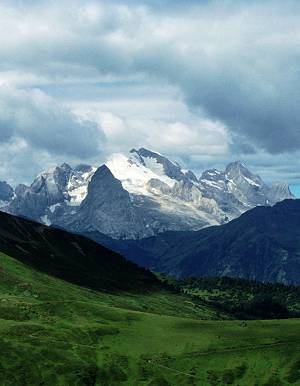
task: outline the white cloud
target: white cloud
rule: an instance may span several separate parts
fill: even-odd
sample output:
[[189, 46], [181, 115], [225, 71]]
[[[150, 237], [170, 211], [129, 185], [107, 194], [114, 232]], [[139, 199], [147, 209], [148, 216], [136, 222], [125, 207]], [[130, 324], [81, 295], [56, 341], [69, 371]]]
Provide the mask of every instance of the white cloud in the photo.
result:
[[191, 159], [195, 156], [202, 154], [213, 156], [223, 156], [227, 154], [228, 150], [226, 128], [219, 122], [197, 117], [185, 111], [185, 121], [170, 118], [164, 120], [156, 119], [152, 119], [146, 116], [132, 117], [126, 117], [110, 112], [100, 111], [101, 103], [99, 106], [89, 110], [77, 110], [77, 114], [82, 114], [84, 118], [88, 117], [99, 124], [102, 128], [105, 134], [107, 141], [105, 149], [106, 154], [114, 153], [120, 151], [128, 151], [133, 148], [140, 147], [144, 147], [155, 150], [173, 157], [181, 157], [185, 159]]
[[[106, 153], [127, 147], [147, 146], [172, 155], [177, 154], [192, 165], [229, 158], [228, 152], [250, 153], [242, 156], [254, 162], [249, 150], [254, 149], [257, 158], [263, 162], [265, 153], [279, 154], [273, 160], [283, 162], [289, 158], [280, 153], [300, 150], [299, 119], [300, 85], [298, 66], [300, 49], [299, 2], [260, 1], [207, 1], [165, 2], [163, 6], [149, 1], [92, 1], [79, 0], [41, 3], [37, 1], [5, 1], [0, 7], [0, 129], [0, 141], [7, 144], [16, 139], [22, 140], [32, 149], [67, 158], [101, 158], [100, 150]], [[83, 123], [79, 115], [89, 119]], [[105, 143], [103, 131], [108, 139]]]

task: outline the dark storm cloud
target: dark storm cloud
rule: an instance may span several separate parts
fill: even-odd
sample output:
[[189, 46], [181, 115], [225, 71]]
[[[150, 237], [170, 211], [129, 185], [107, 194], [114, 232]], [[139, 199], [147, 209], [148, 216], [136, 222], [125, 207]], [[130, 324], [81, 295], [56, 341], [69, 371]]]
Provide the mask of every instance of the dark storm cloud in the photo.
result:
[[70, 156], [76, 156], [83, 159], [88, 158], [100, 152], [100, 144], [104, 139], [104, 135], [101, 130], [95, 123], [81, 120], [66, 108], [58, 104], [51, 98], [39, 90], [18, 90], [7, 87], [3, 87], [0, 91], [0, 141], [5, 142], [9, 142], [14, 138], [22, 139], [32, 146], [36, 148], [45, 150], [53, 154], [64, 154]]
[[[225, 123], [231, 133], [234, 144], [241, 149], [247, 144], [251, 148], [251, 143], [246, 143], [247, 140], [258, 147], [273, 153], [278, 153], [288, 151], [294, 151], [300, 148], [300, 117], [299, 113], [300, 93], [300, 80], [297, 68], [298, 60], [293, 61], [294, 69], [288, 68], [293, 64], [287, 61], [292, 58], [283, 60], [278, 57], [278, 67], [281, 67], [281, 72], [273, 73], [271, 67], [254, 74], [250, 69], [239, 67], [240, 63], [233, 61], [231, 70], [223, 71], [222, 62], [217, 70], [206, 72], [206, 78], [192, 77], [190, 82], [185, 82], [182, 86], [189, 103], [194, 106], [201, 106], [209, 116], [217, 118]], [[275, 56], [271, 59], [276, 60]]]

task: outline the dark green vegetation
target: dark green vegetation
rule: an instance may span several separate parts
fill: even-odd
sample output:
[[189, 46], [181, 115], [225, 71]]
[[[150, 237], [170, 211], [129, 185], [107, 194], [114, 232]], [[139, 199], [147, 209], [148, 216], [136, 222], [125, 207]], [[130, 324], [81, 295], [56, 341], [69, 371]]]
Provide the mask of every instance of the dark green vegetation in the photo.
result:
[[296, 200], [285, 200], [272, 207], [257, 207], [245, 213], [238, 218], [224, 225], [206, 228], [196, 232], [168, 232], [146, 239], [125, 241], [121, 242], [109, 239], [91, 232], [90, 237], [121, 253], [125, 257], [157, 272], [163, 272], [178, 277], [200, 276], [215, 277], [224, 276], [237, 277], [264, 282], [281, 282], [287, 284], [300, 284], [300, 199]]
[[[300, 385], [300, 320], [296, 319], [265, 321], [236, 321], [193, 297], [170, 291], [167, 286], [160, 284], [154, 275], [126, 262], [119, 256], [103, 248], [99, 248], [92, 242], [59, 230], [55, 230], [6, 215], [1, 217], [0, 234], [0, 249], [5, 248], [6, 254], [0, 252], [0, 386], [49, 386], [64, 385], [68, 386], [139, 385], [149, 386], [174, 385]], [[91, 276], [90, 288], [86, 288], [89, 281]], [[7, 255], [11, 254], [15, 253], [14, 258]]]
[[170, 280], [175, 286], [183, 292], [191, 295], [219, 309], [232, 315], [238, 319], [275, 319], [293, 317], [300, 317], [300, 287], [291, 286], [275, 283], [260, 283], [243, 279], [237, 279], [225, 277], [219, 278], [190, 278], [179, 281]]

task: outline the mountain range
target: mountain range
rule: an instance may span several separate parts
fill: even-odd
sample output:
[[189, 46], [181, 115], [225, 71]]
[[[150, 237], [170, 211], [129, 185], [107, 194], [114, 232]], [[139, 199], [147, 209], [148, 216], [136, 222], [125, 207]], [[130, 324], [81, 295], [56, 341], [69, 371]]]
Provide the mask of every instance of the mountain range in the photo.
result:
[[1, 210], [8, 213], [29, 218], [47, 225], [53, 225], [78, 233], [99, 232], [115, 239], [137, 239], [154, 236], [167, 231], [196, 231], [209, 226], [224, 224], [252, 208], [263, 205], [270, 206], [281, 200], [293, 197], [287, 184], [280, 183], [269, 186], [258, 176], [250, 172], [244, 164], [238, 161], [231, 163], [222, 171], [215, 169], [205, 170], [199, 178], [191, 171], [183, 169], [178, 163], [172, 161], [160, 154], [141, 147], [139, 150], [133, 149], [127, 154], [115, 154], [105, 164], [98, 167], [87, 165], [79, 165], [73, 168], [66, 163], [41, 173], [29, 186], [22, 184], [13, 189], [5, 182], [0, 183]]
[[248, 211], [237, 218], [226, 224], [206, 228], [198, 231], [166, 232], [153, 237], [136, 240], [114, 240], [95, 231], [85, 235], [120, 253], [124, 256], [140, 265], [157, 272], [162, 272], [178, 278], [193, 277], [219, 277], [226, 276], [266, 282], [280, 282], [286, 284], [300, 284], [300, 199], [290, 199], [278, 203], [272, 207], [259, 206]]

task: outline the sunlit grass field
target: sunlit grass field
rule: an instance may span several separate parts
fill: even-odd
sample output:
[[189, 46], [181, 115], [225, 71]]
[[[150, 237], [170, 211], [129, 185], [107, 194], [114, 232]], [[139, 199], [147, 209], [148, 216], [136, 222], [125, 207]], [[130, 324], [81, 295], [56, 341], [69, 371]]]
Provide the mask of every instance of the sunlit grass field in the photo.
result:
[[237, 321], [187, 297], [165, 290], [141, 293], [125, 292], [112, 293], [98, 292], [79, 287], [39, 272], [5, 255], [0, 254], [0, 384], [7, 386], [66, 385], [70, 386], [83, 385], [247, 385], [300, 385], [300, 319], [264, 321]]

